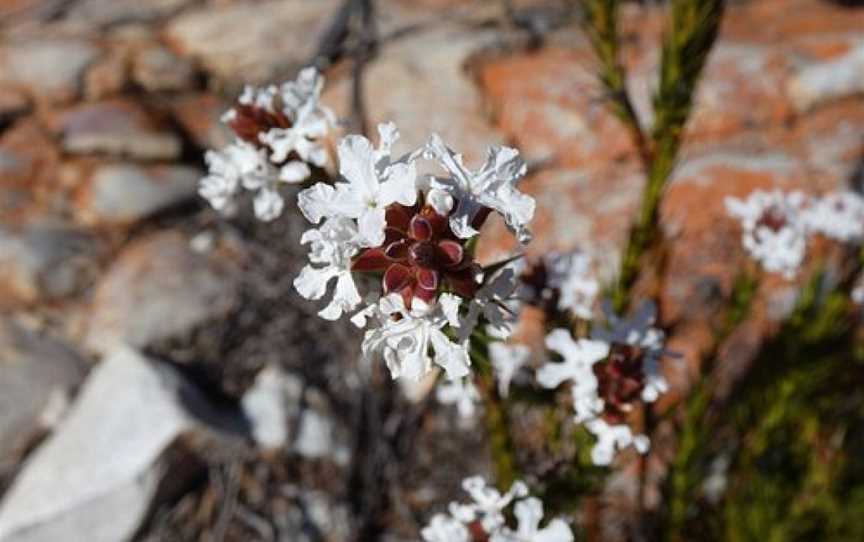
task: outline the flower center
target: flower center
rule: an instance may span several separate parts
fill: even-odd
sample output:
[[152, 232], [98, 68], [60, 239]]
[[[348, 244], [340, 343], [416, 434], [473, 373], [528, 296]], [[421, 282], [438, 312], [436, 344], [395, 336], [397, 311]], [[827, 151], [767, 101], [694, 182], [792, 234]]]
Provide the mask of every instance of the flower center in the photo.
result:
[[784, 212], [780, 208], [773, 206], [765, 210], [757, 222], [757, 226], [763, 226], [775, 232], [779, 231], [787, 225], [787, 220]]

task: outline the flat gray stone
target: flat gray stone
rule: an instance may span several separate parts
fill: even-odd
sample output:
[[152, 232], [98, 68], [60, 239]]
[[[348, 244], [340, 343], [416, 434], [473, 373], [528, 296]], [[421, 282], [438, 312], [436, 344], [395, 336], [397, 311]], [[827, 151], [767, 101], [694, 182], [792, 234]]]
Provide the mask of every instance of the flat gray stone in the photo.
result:
[[132, 164], [110, 164], [99, 167], [94, 172], [82, 212], [91, 220], [98, 222], [131, 222], [144, 218], [153, 213], [193, 197], [197, 192], [197, 185], [202, 173], [198, 169], [187, 166], [173, 165], [145, 167]]
[[81, 0], [71, 4], [71, 8], [66, 12], [65, 19], [78, 22], [85, 22], [90, 25], [114, 25], [119, 23], [146, 22], [157, 20], [175, 13], [193, 1], [191, 0]]
[[181, 14], [168, 25], [165, 34], [167, 41], [183, 54], [199, 59], [204, 68], [223, 80], [238, 83], [262, 83], [282, 74], [286, 74], [300, 67], [310, 59], [317, 46], [317, 39], [341, 4], [340, 0], [277, 0], [261, 2], [239, 2], [202, 8]]
[[126, 247], [96, 285], [89, 317], [86, 346], [98, 353], [109, 353], [116, 345], [125, 343], [137, 347], [143, 347], [158, 341], [185, 334], [210, 319], [224, 316], [236, 303], [235, 283], [227, 265], [214, 257], [197, 253], [191, 247], [188, 239], [176, 232], [164, 232], [137, 241]]
[[171, 475], [168, 452], [179, 436], [197, 427], [198, 422], [185, 405], [197, 405], [202, 411], [208, 408], [197, 390], [170, 367], [152, 362], [129, 348], [120, 347], [94, 369], [65, 420], [52, 436], [32, 454], [0, 504], [0, 540], [7, 542], [116, 542], [130, 539], [148, 512], [161, 480]]
[[26, 329], [7, 319], [0, 319], [0, 463], [12, 461], [39, 436], [54, 427], [64, 413], [74, 391], [84, 378], [87, 368], [87, 362], [68, 345], [61, 341]]
[[30, 302], [57, 299], [74, 294], [86, 286], [96, 274], [98, 258], [102, 248], [99, 240], [87, 233], [72, 227], [45, 223], [16, 226], [0, 226], [0, 293], [0, 308], [19, 302]]
[[829, 61], [813, 63], [801, 68], [787, 83], [787, 89], [797, 110], [804, 111], [834, 100], [852, 96], [864, 94], [864, 42], [859, 42], [854, 45], [851, 50], [838, 58]]
[[140, 106], [133, 102], [122, 100], [107, 101], [85, 104], [60, 113], [50, 119], [51, 128], [61, 135], [63, 149], [70, 154], [100, 154], [129, 157], [144, 160], [174, 160], [180, 157], [182, 143], [179, 137], [147, 114]]
[[180, 58], [168, 49], [161, 47], [150, 47], [139, 52], [134, 58], [132, 68], [132, 76], [134, 81], [150, 92], [182, 90], [193, 86], [195, 73], [192, 63], [187, 59]]
[[68, 101], [79, 97], [84, 70], [99, 56], [99, 50], [87, 41], [74, 39], [44, 38], [11, 42], [0, 46], [0, 82], [21, 86], [37, 96], [42, 96], [54, 102]]

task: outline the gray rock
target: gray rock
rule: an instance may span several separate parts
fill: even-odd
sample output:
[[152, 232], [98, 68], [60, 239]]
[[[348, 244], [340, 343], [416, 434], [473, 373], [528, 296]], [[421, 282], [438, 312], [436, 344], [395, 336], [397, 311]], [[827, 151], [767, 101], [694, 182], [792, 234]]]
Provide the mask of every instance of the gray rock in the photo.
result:
[[100, 222], [131, 222], [145, 217], [155, 212], [193, 197], [197, 191], [197, 184], [202, 172], [195, 168], [186, 166], [160, 166], [144, 167], [131, 164], [112, 164], [102, 166], [95, 170], [82, 211], [89, 220]]
[[113, 100], [83, 105], [66, 111], [52, 118], [50, 123], [54, 131], [61, 133], [63, 149], [67, 152], [74, 154], [104, 154], [118, 156], [125, 156], [145, 160], [173, 160], [178, 158], [181, 152], [181, 141], [179, 137], [160, 124], [133, 102], [120, 100]]
[[257, 375], [254, 385], [244, 395], [241, 402], [244, 413], [251, 423], [253, 437], [260, 448], [267, 450], [284, 448], [289, 442], [289, 426], [294, 423], [299, 412], [303, 391], [303, 382], [297, 377], [285, 372], [274, 366], [268, 366]]
[[[466, 70], [469, 61], [473, 55], [493, 45], [497, 38], [494, 32], [470, 31], [460, 27], [445, 27], [385, 44], [374, 62], [367, 67], [364, 78], [367, 113], [372, 123], [394, 121], [398, 127], [402, 138], [398, 143], [397, 151], [406, 150], [423, 145], [431, 133], [439, 133], [446, 142], [459, 152], [464, 154], [469, 164], [474, 165], [485, 157], [486, 145], [503, 142], [503, 136], [494, 129], [485, 113], [480, 93]], [[351, 84], [350, 77], [331, 83], [324, 96], [324, 101], [342, 117], [347, 117]], [[435, 105], [435, 115], [429, 115], [430, 103]]]
[[101, 243], [91, 235], [71, 227], [46, 223], [20, 226], [0, 226], [0, 290], [4, 295], [0, 297], [0, 307], [12, 305], [17, 302], [31, 302], [61, 298], [78, 292], [92, 280], [97, 270], [97, 261], [102, 249]]
[[133, 79], [146, 90], [151, 92], [180, 90], [193, 86], [195, 73], [193, 65], [189, 60], [180, 58], [170, 51], [161, 47], [151, 47], [141, 51], [134, 57], [132, 71]]
[[856, 95], [864, 94], [864, 42], [860, 42], [854, 45], [849, 52], [838, 58], [830, 61], [811, 64], [800, 69], [787, 83], [787, 89], [796, 108], [800, 111], [804, 111], [833, 100]]
[[164, 232], [145, 238], [130, 245], [121, 253], [96, 286], [89, 318], [89, 324], [85, 345], [99, 353], [106, 353], [120, 342], [141, 347], [172, 337], [181, 336], [207, 320], [224, 316], [236, 303], [235, 283], [227, 265], [213, 256], [199, 254], [190, 248], [190, 241], [178, 233]]
[[119, 23], [146, 22], [156, 20], [171, 15], [191, 3], [191, 0], [148, 0], [144, 2], [137, 0], [80, 0], [72, 4], [66, 15], [67, 20], [84, 22], [90, 25], [114, 25]]
[[0, 47], [0, 82], [19, 85], [35, 95], [44, 97], [54, 102], [69, 101], [79, 96], [82, 77], [85, 69], [99, 55], [99, 50], [87, 41], [72, 39], [35, 38], [27, 41], [19, 41], [8, 43]]
[[80, 355], [67, 345], [59, 340], [30, 331], [7, 319], [0, 319], [0, 463], [14, 461], [20, 452], [57, 423], [62, 416], [73, 392], [83, 379], [88, 365]]
[[166, 38], [180, 53], [198, 58], [206, 69], [225, 81], [261, 83], [297, 68], [310, 59], [318, 43], [309, 37], [319, 36], [341, 3], [337, 0], [276, 0], [263, 2], [240, 2], [203, 8], [185, 13], [174, 19], [166, 29]]
[[0, 505], [0, 540], [7, 542], [44, 542], [62, 540], [66, 542], [115, 542], [130, 539], [147, 513], [161, 481], [183, 473], [172, 471], [173, 446], [181, 435], [201, 426], [186, 405], [191, 405], [201, 412], [213, 411], [196, 390], [171, 368], [152, 362], [131, 349], [120, 347], [94, 369], [65, 420], [52, 436], [29, 458]]

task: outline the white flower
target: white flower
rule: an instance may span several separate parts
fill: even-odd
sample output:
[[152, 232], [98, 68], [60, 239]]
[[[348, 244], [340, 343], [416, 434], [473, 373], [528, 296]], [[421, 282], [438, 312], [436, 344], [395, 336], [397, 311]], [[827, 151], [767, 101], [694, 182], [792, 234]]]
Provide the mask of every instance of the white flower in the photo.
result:
[[592, 318], [594, 302], [599, 291], [599, 282], [592, 276], [591, 261], [590, 256], [580, 251], [575, 251], [564, 254], [554, 253], [544, 257], [547, 273], [547, 287], [559, 291], [558, 308], [562, 310], [569, 310], [579, 318], [588, 319]]
[[645, 300], [630, 318], [623, 319], [613, 313], [610, 303], [604, 303], [604, 311], [607, 318], [606, 327], [594, 326], [591, 335], [592, 339], [604, 341], [608, 343], [625, 344], [638, 347], [643, 350], [643, 370], [645, 377], [644, 385], [641, 396], [642, 400], [646, 402], [653, 402], [663, 393], [668, 392], [668, 384], [660, 369], [660, 359], [668, 353], [664, 350], [665, 335], [661, 329], [653, 327], [656, 320], [656, 304]]
[[362, 344], [362, 351], [368, 360], [373, 354], [381, 352], [394, 379], [402, 377], [418, 381], [427, 374], [431, 368], [430, 347], [434, 352], [434, 362], [445, 370], [449, 379], [461, 378], [469, 373], [470, 360], [466, 344], [453, 343], [442, 330], [447, 324], [456, 329], [459, 323], [458, 309], [461, 299], [453, 294], [444, 293], [440, 295], [436, 304], [430, 306], [415, 297], [411, 310], [407, 309], [401, 296], [397, 294], [392, 294], [381, 299], [376, 309], [381, 326], [367, 331]]
[[564, 357], [564, 361], [559, 363], [548, 362], [536, 372], [538, 383], [543, 387], [553, 389], [566, 381], [570, 381], [577, 422], [582, 422], [595, 418], [603, 411], [604, 402], [598, 395], [598, 381], [592, 368], [595, 363], [604, 359], [609, 355], [609, 344], [603, 341], [583, 339], [575, 341], [566, 329], [555, 329], [546, 338], [546, 347]]
[[[356, 225], [349, 219], [334, 218], [327, 221], [319, 228], [306, 231], [301, 238], [301, 244], [310, 243], [310, 253], [309, 258], [312, 263], [304, 267], [299, 275], [294, 281], [294, 286], [305, 299], [316, 300], [324, 296], [330, 281], [336, 277], [336, 285], [332, 300], [319, 314], [323, 319], [336, 320], [345, 312], [351, 311], [362, 301], [351, 274], [351, 259], [359, 249], [354, 243], [356, 236]], [[324, 264], [319, 267], [312, 264]]]
[[437, 160], [451, 177], [435, 178], [430, 181], [431, 190], [428, 198], [440, 214], [447, 215], [455, 202], [456, 208], [450, 214], [450, 225], [456, 235], [464, 239], [470, 238], [478, 233], [473, 223], [479, 212], [485, 207], [496, 211], [503, 216], [508, 227], [514, 232], [521, 243], [530, 242], [531, 234], [527, 227], [534, 215], [535, 203], [533, 198], [517, 190], [516, 183], [526, 172], [526, 166], [516, 149], [496, 145], [489, 148], [486, 162], [478, 171], [469, 171], [464, 165], [461, 156], [446, 146], [437, 133], [430, 138], [427, 145], [429, 154]]
[[809, 231], [821, 234], [831, 239], [843, 242], [858, 242], [864, 238], [864, 198], [855, 192], [847, 191], [830, 193], [813, 201], [803, 212], [803, 220]]
[[421, 536], [424, 542], [470, 542], [471, 538], [468, 530], [464, 524], [457, 520], [449, 516], [442, 514], [435, 514], [428, 525], [421, 530]]
[[505, 397], [509, 395], [509, 388], [513, 377], [520, 368], [526, 364], [530, 357], [530, 351], [527, 346], [518, 344], [509, 344], [501, 342], [494, 342], [489, 345], [489, 355], [496, 377], [498, 389], [501, 396]]
[[240, 187], [240, 174], [239, 169], [233, 162], [228, 147], [222, 151], [208, 151], [205, 155], [205, 161], [208, 167], [208, 175], [201, 179], [199, 183], [199, 194], [210, 203], [213, 208], [219, 211], [226, 210]]
[[518, 527], [516, 531], [506, 528], [491, 535], [490, 542], [572, 542], [574, 538], [572, 531], [565, 521], [555, 518], [545, 527], [541, 529], [540, 524], [543, 518], [543, 505], [541, 501], [533, 496], [515, 503], [514, 508], [514, 514], [518, 521]]
[[266, 150], [257, 148], [243, 140], [238, 140], [219, 151], [208, 151], [204, 156], [210, 172], [200, 181], [199, 192], [217, 210], [224, 209], [241, 186], [245, 189], [258, 191], [254, 202], [256, 217], [267, 222], [275, 218], [282, 211], [283, 201], [276, 191], [277, 171], [267, 160]]
[[585, 427], [599, 439], [591, 452], [592, 461], [596, 465], [605, 466], [611, 464], [617, 450], [633, 445], [639, 453], [646, 453], [650, 445], [649, 439], [644, 435], [633, 435], [631, 428], [624, 424], [611, 425], [601, 418], [596, 418], [586, 422]]
[[459, 378], [446, 381], [438, 385], [436, 393], [437, 400], [442, 404], [455, 405], [460, 418], [466, 422], [473, 422], [481, 398], [479, 392], [473, 382], [468, 378]]
[[476, 476], [465, 479], [462, 484], [464, 490], [469, 493], [474, 503], [465, 505], [451, 502], [450, 511], [453, 516], [463, 522], [469, 523], [479, 518], [484, 531], [488, 534], [494, 533], [506, 523], [502, 511], [516, 498], [521, 498], [528, 495], [528, 487], [521, 481], [515, 481], [509, 490], [503, 496], [496, 488], [487, 486], [485, 481], [482, 477]]
[[793, 278], [804, 259], [807, 237], [807, 228], [802, 216], [802, 208], [805, 202], [805, 196], [799, 192], [784, 193], [778, 189], [770, 192], [757, 190], [744, 200], [728, 197], [724, 200], [727, 210], [730, 215], [740, 220], [743, 229], [742, 242], [744, 247], [767, 271], [781, 273], [787, 278]]
[[341, 142], [338, 149], [340, 172], [346, 182], [340, 182], [332, 186], [321, 183], [299, 193], [298, 205], [308, 220], [316, 224], [324, 217], [339, 216], [358, 220], [359, 240], [365, 246], [374, 247], [382, 244], [385, 236], [385, 208], [394, 202], [409, 206], [416, 202], [417, 192], [415, 163], [410, 159], [392, 162], [390, 158], [390, 148], [399, 135], [393, 124], [383, 124], [378, 127], [381, 143], [376, 151], [369, 140], [359, 135], [346, 136]]
[[476, 291], [469, 304], [468, 311], [462, 322], [460, 330], [460, 339], [465, 340], [470, 336], [477, 324], [481, 315], [485, 318], [487, 328], [495, 338], [508, 338], [512, 333], [516, 323], [519, 304], [514, 295], [519, 284], [518, 275], [515, 268], [509, 265], [499, 270]]
[[293, 151], [301, 160], [292, 160], [283, 166], [280, 178], [286, 182], [298, 183], [305, 179], [310, 173], [307, 162], [323, 168], [327, 161], [326, 151], [320, 141], [333, 123], [333, 113], [319, 104], [320, 94], [324, 83], [323, 76], [310, 66], [299, 73], [297, 80], [283, 83], [279, 91], [283, 106], [283, 113], [292, 121], [289, 128], [272, 128], [267, 133], [259, 135], [261, 142], [267, 144], [272, 150], [271, 161], [282, 164]]

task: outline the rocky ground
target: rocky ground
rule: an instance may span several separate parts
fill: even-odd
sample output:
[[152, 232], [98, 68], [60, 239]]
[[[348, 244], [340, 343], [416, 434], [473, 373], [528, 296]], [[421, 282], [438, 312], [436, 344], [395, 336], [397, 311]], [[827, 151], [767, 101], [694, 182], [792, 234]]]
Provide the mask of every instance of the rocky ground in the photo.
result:
[[[328, 41], [344, 3], [336, 0], [0, 0], [0, 541], [412, 540], [435, 508], [457, 496], [461, 477], [490, 472], [485, 447], [482, 431], [458, 429], [454, 412], [427, 397], [409, 401], [381, 372], [358, 367], [359, 336], [347, 326], [326, 323], [290, 287], [306, 253], [297, 243], [304, 221], [294, 213], [265, 225], [244, 214], [227, 220], [206, 207], [195, 194], [205, 149], [222, 145], [228, 136], [217, 119], [243, 84], [291, 79], [301, 65], [333, 59], [324, 98], [351, 130], [393, 119], [409, 145], [421, 143], [433, 130], [474, 161], [490, 142], [517, 145], [531, 165], [524, 188], [538, 199], [533, 253], [580, 247], [594, 254], [605, 277], [611, 275], [644, 179], [626, 131], [608, 111], [594, 74], [592, 55], [569, 1], [377, 0], [373, 24], [358, 32], [376, 40]], [[864, 183], [864, 7], [821, 0], [743, 0], [732, 3], [700, 89], [682, 157], [663, 208], [664, 232], [674, 241], [660, 302], [664, 327], [672, 331], [670, 347], [682, 354], [664, 368], [674, 388], [658, 409], [685, 395], [697, 372], [701, 352], [711, 343], [711, 312], [730, 291], [734, 270], [742, 261], [735, 225], [723, 212], [722, 197], [771, 186], [817, 191]], [[648, 122], [664, 11], [653, 2], [625, 4], [626, 61], [638, 112]], [[732, 336], [720, 378], [731, 382], [743, 372], [762, 338], [789, 308], [793, 288], [779, 283], [764, 291], [761, 319]], [[595, 513], [607, 540], [626, 538], [619, 526], [636, 496], [635, 478], [626, 465], [608, 483], [609, 506]], [[651, 456], [658, 480], [663, 475], [663, 445]], [[530, 431], [525, 430], [526, 458], [533, 461]], [[510, 248], [486, 245], [487, 256]]]

